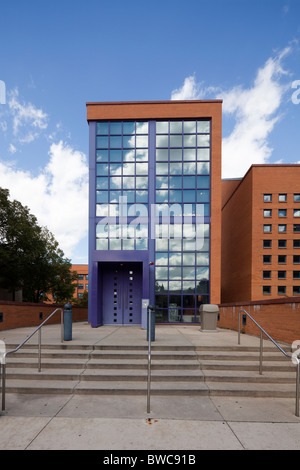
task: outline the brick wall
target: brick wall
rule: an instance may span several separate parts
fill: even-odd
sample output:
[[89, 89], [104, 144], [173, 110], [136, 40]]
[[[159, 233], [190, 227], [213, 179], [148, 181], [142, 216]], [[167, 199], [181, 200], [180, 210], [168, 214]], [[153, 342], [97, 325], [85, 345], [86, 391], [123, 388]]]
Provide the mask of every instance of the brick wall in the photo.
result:
[[[246, 310], [274, 340], [284, 342], [290, 344], [296, 340], [300, 340], [300, 297], [294, 297], [296, 298], [279, 299], [264, 301], [243, 303], [223, 304], [220, 305], [220, 319], [218, 322], [218, 327], [225, 328], [238, 331], [238, 317], [240, 309]], [[241, 318], [241, 327], [243, 332], [249, 334], [260, 336], [260, 331], [256, 325], [247, 317], [245, 326], [242, 325], [242, 315]]]
[[[57, 308], [64, 307], [59, 305], [28, 303], [24, 303], [4, 301], [0, 301], [0, 331], [3, 330], [25, 327], [38, 326]], [[87, 307], [72, 307], [72, 318], [73, 322], [80, 321], [87, 321], [88, 315], [88, 311]], [[49, 320], [48, 324], [53, 324], [60, 323], [61, 319], [60, 310]], [[42, 313], [42, 319], [39, 317]]]

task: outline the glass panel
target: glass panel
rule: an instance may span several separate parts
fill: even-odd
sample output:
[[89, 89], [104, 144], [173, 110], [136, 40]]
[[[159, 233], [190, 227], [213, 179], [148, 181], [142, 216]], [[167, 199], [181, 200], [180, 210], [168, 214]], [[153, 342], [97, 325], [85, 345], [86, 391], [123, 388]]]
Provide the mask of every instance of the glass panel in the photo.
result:
[[121, 175], [122, 173], [122, 164], [120, 163], [111, 163], [110, 166], [110, 176], [114, 176]]
[[155, 270], [155, 278], [158, 279], [168, 279], [168, 268], [158, 267], [156, 267]]
[[133, 177], [129, 177], [125, 176], [127, 177], [123, 177], [123, 188], [126, 189], [134, 189], [135, 187], [135, 178]]
[[96, 239], [96, 250], [108, 250], [108, 239]]
[[126, 162], [134, 162], [135, 160], [135, 151], [134, 149], [132, 150], [124, 150], [123, 153], [123, 161]]
[[195, 133], [196, 131], [196, 121], [184, 121], [184, 133]]
[[210, 131], [210, 121], [197, 121], [197, 132], [200, 133], [209, 133]]
[[121, 189], [122, 179], [119, 177], [111, 177], [110, 180], [110, 189]]
[[209, 202], [210, 196], [210, 194], [208, 190], [198, 190], [197, 193], [197, 202]]
[[169, 265], [172, 266], [180, 266], [182, 261], [182, 254], [180, 253], [170, 252], [169, 255]]
[[182, 149], [170, 149], [170, 161], [181, 161], [182, 159]]
[[[195, 176], [183, 176], [183, 187], [184, 189], [195, 188], [196, 183], [196, 179]], [[194, 193], [194, 197], [195, 199], [195, 195]]]
[[136, 166], [136, 174], [139, 175], [147, 175], [148, 173], [148, 164], [146, 163], [137, 163]]
[[119, 203], [119, 198], [121, 197], [122, 193], [121, 191], [110, 191], [110, 202], [113, 203]]
[[107, 217], [108, 215], [108, 204], [97, 204], [96, 207], [96, 216], [99, 217]]
[[197, 282], [196, 287], [196, 292], [199, 294], [208, 294], [209, 292], [209, 282], [205, 280], [201, 280]]
[[148, 248], [148, 239], [137, 239], [136, 242], [136, 249], [139, 250], [147, 250]]
[[168, 164], [166, 163], [156, 163], [156, 174], [163, 174], [161, 175], [166, 174], [164, 175], [168, 174]]
[[136, 188], [139, 189], [147, 189], [148, 187], [148, 177], [136, 177]]
[[121, 150], [111, 150], [110, 153], [110, 161], [113, 162], [121, 162], [122, 160], [122, 154]]
[[97, 134], [108, 135], [108, 122], [99, 122], [101, 123], [97, 123]]
[[[170, 239], [169, 242], [169, 250], [172, 251], [181, 251], [182, 247], [182, 240], [180, 239]], [[171, 254], [170, 252], [170, 256], [171, 258]], [[178, 252], [177, 255], [179, 254]]]
[[197, 187], [200, 188], [209, 188], [210, 184], [210, 177], [208, 176], [197, 176]]
[[[173, 203], [178, 203], [182, 202], [182, 191], [180, 190], [172, 190], [174, 189], [170, 190], [170, 201]], [[168, 201], [163, 201], [166, 202]]]
[[111, 217], [115, 217], [119, 216], [119, 204], [110, 204], [109, 207], [109, 216]]
[[188, 189], [183, 191], [183, 202], [195, 202], [196, 199], [195, 194], [195, 190]]
[[123, 239], [122, 246], [123, 250], [134, 250], [135, 246], [135, 242], [134, 239]]
[[134, 175], [135, 173], [135, 163], [124, 163], [123, 166], [123, 175]]
[[184, 266], [191, 265], [195, 265], [195, 253], [183, 253], [183, 264]]
[[139, 134], [148, 134], [148, 122], [137, 122], [136, 125], [136, 133]]
[[121, 239], [109, 239], [109, 249], [112, 250], [121, 250]]
[[97, 150], [97, 161], [108, 161], [108, 150]]
[[[127, 200], [127, 203], [134, 203], [135, 199], [135, 192], [133, 191], [123, 191], [123, 195], [124, 199], [126, 196]], [[125, 203], [125, 198], [124, 201]]]
[[113, 148], [121, 148], [122, 146], [122, 137], [120, 136], [112, 137], [111, 135], [110, 140], [110, 147]]
[[188, 162], [190, 163], [184, 163], [183, 166], [183, 174], [190, 174], [194, 175], [196, 172], [196, 163], [192, 162]]
[[196, 135], [184, 135], [184, 142], [183, 140], [184, 147], [196, 147]]
[[170, 135], [170, 147], [182, 147], [182, 135]]
[[123, 139], [123, 147], [126, 148], [134, 148], [135, 146], [135, 136], [130, 136], [132, 137], [126, 136], [124, 136]]
[[167, 293], [168, 291], [168, 281], [156, 281], [155, 286], [155, 292], [158, 293]]
[[108, 137], [97, 137], [97, 148], [104, 148], [104, 149], [108, 148]]
[[156, 132], [157, 134], [161, 134], [168, 133], [168, 121], [157, 121], [156, 124]]
[[196, 159], [196, 149], [184, 149], [183, 152], [183, 159], [186, 161], [195, 161]]
[[124, 122], [123, 125], [123, 134], [134, 134], [135, 132], [135, 122]]
[[137, 150], [136, 151], [136, 160], [142, 162], [148, 162], [148, 150], [146, 149], [139, 149]]
[[156, 188], [159, 189], [164, 189], [168, 188], [168, 178], [167, 178], [164, 176], [159, 176], [161, 177], [156, 177]]
[[169, 281], [169, 291], [172, 292], [179, 292], [180, 294], [181, 290], [181, 281]]
[[100, 175], [108, 175], [108, 164], [99, 164], [99, 163], [95, 166], [97, 166], [97, 173], [98, 177]]
[[210, 135], [201, 135], [201, 134], [197, 136], [197, 146], [200, 147], [209, 147], [210, 145]]
[[161, 251], [168, 250], [168, 240], [166, 239], [156, 239], [155, 242], [155, 247], [157, 251]]
[[208, 280], [209, 278], [209, 268], [203, 267], [197, 267], [196, 272], [196, 276], [197, 280], [202, 280], [200, 279]]
[[210, 163], [201, 162], [200, 164], [198, 161], [197, 166], [197, 174], [209, 174], [209, 169], [210, 171], [209, 164]]
[[182, 177], [180, 176], [172, 176], [169, 178], [169, 182], [170, 188], [182, 188]]
[[190, 294], [194, 294], [195, 290], [195, 281], [191, 281], [193, 280], [189, 281], [183, 281], [182, 285], [183, 283], [182, 289], [183, 293]]
[[100, 223], [97, 224], [96, 229], [96, 237], [99, 238], [108, 238], [108, 224], [104, 224], [100, 222]]
[[164, 265], [168, 265], [168, 253], [166, 252], [164, 253], [156, 253], [155, 264], [155, 265], [159, 266]]
[[106, 177], [98, 177], [96, 178], [97, 184], [96, 183], [97, 189], [108, 189], [108, 178]]
[[[168, 306], [168, 297], [165, 295], [156, 295], [155, 300], [156, 298], [156, 305], [160, 308], [167, 308]], [[160, 282], [159, 284], [161, 284]]]
[[209, 253], [197, 253], [197, 265], [209, 266]]
[[195, 279], [195, 268], [193, 267], [189, 267], [187, 268], [183, 268], [183, 271], [182, 276], [183, 280], [187, 280], [191, 279], [191, 280]]
[[148, 136], [137, 136], [136, 139], [136, 147], [145, 148], [149, 147], [148, 146]]
[[207, 238], [197, 238], [196, 241], [196, 247], [197, 251], [209, 251], [209, 239]]
[[169, 270], [169, 279], [172, 280], [180, 280], [181, 278], [181, 268], [175, 267], [170, 267]]
[[156, 152], [156, 160], [159, 161], [168, 161], [168, 149], [157, 149]]
[[168, 135], [157, 135], [156, 138], [156, 146], [159, 147], [168, 147], [168, 142], [169, 140]]
[[157, 190], [156, 193], [156, 202], [161, 203], [167, 203], [168, 201], [168, 191], [166, 190]]
[[141, 203], [147, 203], [148, 201], [148, 191], [142, 190], [138, 190], [140, 191], [136, 191], [136, 202]]
[[180, 121], [171, 121], [170, 124], [170, 133], [182, 133], [182, 122]]
[[210, 160], [210, 149], [199, 149], [198, 147], [197, 152], [197, 160], [199, 161], [203, 160], [208, 161]]
[[182, 172], [182, 163], [170, 163], [170, 174], [180, 174], [181, 176]]
[[99, 203], [108, 203], [108, 191], [96, 191], [96, 202]]
[[120, 122], [111, 122], [110, 125], [110, 134], [118, 135], [122, 134], [122, 123]]

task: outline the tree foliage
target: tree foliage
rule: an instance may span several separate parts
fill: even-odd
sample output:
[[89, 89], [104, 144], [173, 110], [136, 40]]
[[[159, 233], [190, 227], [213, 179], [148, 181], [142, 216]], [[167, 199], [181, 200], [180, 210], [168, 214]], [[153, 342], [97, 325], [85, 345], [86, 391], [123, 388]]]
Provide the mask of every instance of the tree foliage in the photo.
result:
[[0, 188], [0, 287], [7, 289], [12, 292], [22, 288], [24, 301], [37, 302], [48, 299], [50, 294], [56, 302], [64, 302], [71, 299], [76, 287], [71, 283], [76, 279], [77, 274], [71, 272], [71, 261], [65, 257], [53, 235], [47, 228], [38, 226], [36, 217], [30, 213], [28, 208], [23, 206], [20, 202], [14, 200], [10, 202], [8, 190]]

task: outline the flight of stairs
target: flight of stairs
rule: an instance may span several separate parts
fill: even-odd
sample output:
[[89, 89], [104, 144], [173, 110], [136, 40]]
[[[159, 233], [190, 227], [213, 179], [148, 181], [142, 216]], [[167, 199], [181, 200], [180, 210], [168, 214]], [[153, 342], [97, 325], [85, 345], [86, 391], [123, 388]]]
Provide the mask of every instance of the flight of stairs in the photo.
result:
[[[296, 367], [273, 346], [264, 348], [263, 365], [263, 374], [259, 375], [259, 348], [238, 346], [219, 347], [169, 346], [157, 346], [153, 342], [152, 349], [151, 378], [151, 395], [189, 395], [274, 397], [295, 398], [295, 387]], [[67, 394], [106, 394], [147, 395], [147, 346], [114, 346], [94, 345], [96, 346], [66, 344], [58, 345], [42, 345], [42, 371], [38, 372], [37, 348], [27, 344], [17, 352], [8, 356], [6, 368], [6, 393]], [[17, 345], [7, 345], [7, 350], [12, 349]]]

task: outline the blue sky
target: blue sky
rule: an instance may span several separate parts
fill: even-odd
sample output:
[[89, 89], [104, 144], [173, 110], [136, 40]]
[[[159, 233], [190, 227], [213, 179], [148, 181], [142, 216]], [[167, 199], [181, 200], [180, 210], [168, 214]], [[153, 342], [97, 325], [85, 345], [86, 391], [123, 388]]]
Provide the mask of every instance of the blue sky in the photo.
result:
[[[0, 7], [0, 186], [8, 188], [12, 197], [27, 205], [42, 225], [46, 225], [54, 234], [65, 254], [75, 263], [87, 263], [88, 127], [86, 120], [86, 101], [113, 101], [223, 98], [223, 177], [238, 177], [243, 175], [252, 163], [300, 163], [300, 0], [163, 0], [141, 1], [65, 0], [46, 2], [33, 0], [8, 2], [3, 0]], [[3, 99], [3, 83], [5, 87], [5, 103]]]

